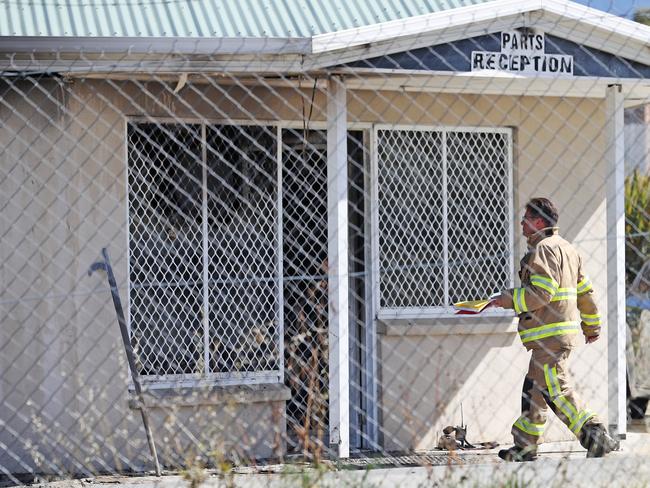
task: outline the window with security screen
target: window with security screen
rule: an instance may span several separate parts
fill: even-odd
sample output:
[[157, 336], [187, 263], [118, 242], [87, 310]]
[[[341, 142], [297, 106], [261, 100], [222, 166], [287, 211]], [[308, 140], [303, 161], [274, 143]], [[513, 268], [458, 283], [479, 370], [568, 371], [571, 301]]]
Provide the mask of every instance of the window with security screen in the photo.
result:
[[281, 276], [278, 203], [277, 129], [273, 127], [194, 124], [130, 123], [128, 129], [129, 305], [129, 325], [141, 375], [150, 380], [219, 379], [246, 381], [281, 381], [280, 338], [280, 310]]
[[507, 129], [380, 129], [376, 130], [376, 149], [377, 201], [376, 210], [377, 272], [380, 313], [408, 309], [417, 314], [427, 310], [442, 312], [456, 301], [484, 298], [509, 286], [512, 281], [512, 246], [511, 131]]

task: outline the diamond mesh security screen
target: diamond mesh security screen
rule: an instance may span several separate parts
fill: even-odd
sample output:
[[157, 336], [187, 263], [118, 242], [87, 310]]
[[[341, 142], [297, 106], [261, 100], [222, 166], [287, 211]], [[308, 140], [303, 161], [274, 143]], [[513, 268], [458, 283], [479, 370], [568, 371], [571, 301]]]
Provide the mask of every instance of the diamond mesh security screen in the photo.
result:
[[275, 128], [264, 127], [129, 123], [129, 207], [130, 323], [132, 338], [142, 374], [154, 379], [170, 378], [176, 375], [227, 378], [244, 374], [278, 372], [280, 328], [278, 254], [278, 194]]
[[511, 259], [509, 251], [512, 239], [511, 202], [511, 138], [509, 130], [467, 130], [379, 129], [377, 135], [379, 286], [380, 307], [386, 309], [447, 307], [456, 301], [483, 298], [508, 286], [511, 280]]
[[279, 245], [277, 158], [277, 135], [273, 127], [207, 126], [207, 197], [208, 233], [206, 242], [208, 287], [210, 367], [219, 373], [277, 371], [280, 367], [279, 346], [281, 338], [280, 324]]
[[290, 450], [308, 449], [309, 438], [316, 443], [318, 450], [322, 450], [327, 428], [328, 347], [327, 210], [327, 186], [326, 132], [321, 130], [306, 131], [290, 129], [282, 129], [283, 194], [283, 245], [285, 278], [284, 282], [286, 383], [291, 389], [291, 399], [287, 404], [287, 423]]

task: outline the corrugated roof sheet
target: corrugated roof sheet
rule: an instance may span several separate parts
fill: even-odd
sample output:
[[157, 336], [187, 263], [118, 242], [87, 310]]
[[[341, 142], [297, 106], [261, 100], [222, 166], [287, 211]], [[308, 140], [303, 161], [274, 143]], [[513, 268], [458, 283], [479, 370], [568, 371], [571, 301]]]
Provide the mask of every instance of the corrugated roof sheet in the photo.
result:
[[305, 37], [421, 15], [469, 5], [484, 3], [489, 0], [107, 0], [0, 0], [0, 36], [139, 37]]

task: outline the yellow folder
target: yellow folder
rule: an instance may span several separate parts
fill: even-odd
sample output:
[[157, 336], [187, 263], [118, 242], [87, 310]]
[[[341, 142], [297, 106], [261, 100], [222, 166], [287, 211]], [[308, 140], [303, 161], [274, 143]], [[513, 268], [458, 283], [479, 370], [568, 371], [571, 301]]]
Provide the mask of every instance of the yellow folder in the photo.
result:
[[482, 299], [484, 300], [479, 300], [465, 301], [454, 303], [453, 306], [457, 311], [457, 313], [479, 313], [485, 309], [490, 303], [492, 299]]

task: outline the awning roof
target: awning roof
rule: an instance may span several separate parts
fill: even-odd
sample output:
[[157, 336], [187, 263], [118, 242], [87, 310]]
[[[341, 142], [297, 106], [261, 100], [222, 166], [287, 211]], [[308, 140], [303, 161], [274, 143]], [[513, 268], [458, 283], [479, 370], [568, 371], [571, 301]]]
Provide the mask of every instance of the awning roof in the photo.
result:
[[[5, 52], [51, 53], [56, 52], [112, 53], [124, 52], [148, 54], [161, 53], [232, 55], [265, 54], [308, 56], [319, 61], [306, 64], [310, 70], [315, 64], [325, 66], [395, 52], [443, 43], [506, 29], [533, 26], [569, 40], [650, 65], [650, 27], [566, 0], [458, 0], [460, 7], [448, 9], [449, 2], [426, 2], [434, 12], [394, 19], [390, 18], [410, 9], [383, 16], [390, 19], [371, 24], [364, 18], [364, 25], [309, 35], [275, 36], [221, 35], [188, 36], [189, 31], [177, 30], [178, 34], [161, 36], [117, 35], [106, 36], [88, 35], [78, 32], [74, 35], [60, 35], [65, 29], [50, 29], [52, 34], [34, 34], [35, 29], [24, 28], [22, 34], [7, 35], [12, 29], [8, 26], [0, 27], [0, 51]], [[5, 3], [5, 11], [10, 12], [10, 6], [21, 5], [20, 1], [0, 0]], [[26, 24], [33, 19], [26, 11], [24, 17], [18, 24]], [[9, 16], [0, 17], [6, 22], [14, 23]], [[290, 33], [282, 29], [275, 32]], [[193, 0], [182, 0], [179, 4]], [[277, 0], [273, 4], [285, 3]], [[367, 0], [356, 0], [361, 4]]]
[[139, 37], [168, 38], [308, 38], [312, 36], [346, 30], [429, 14], [465, 6], [485, 3], [491, 0], [226, 0], [0, 0], [0, 36], [53, 37], [84, 37], [135, 38]]
[[[461, 2], [462, 7], [441, 9], [453, 3], [427, 3], [433, 12], [303, 37], [105, 37], [83, 36], [79, 37], [19, 36], [0, 37], [0, 68], [7, 72], [42, 71], [78, 74], [110, 75], [135, 73], [154, 76], [194, 73], [210, 76], [216, 73], [283, 74], [288, 75], [340, 72], [342, 64], [456, 41], [482, 35], [532, 26], [551, 35], [650, 67], [650, 27], [565, 0], [494, 0], [487, 2]], [[528, 87], [534, 86], [548, 96], [578, 96], [574, 88], [579, 86], [584, 96], [601, 96], [607, 84], [622, 83], [627, 98], [639, 101], [650, 97], [650, 80], [576, 77], [569, 79], [546, 80], [514, 74], [436, 73], [376, 72], [385, 88], [434, 90], [452, 86], [469, 93], [526, 94]], [[370, 70], [348, 70], [351, 85], [357, 80], [372, 78]]]

